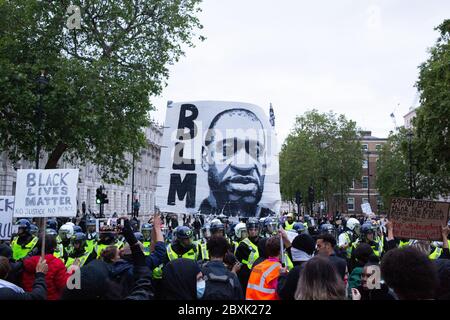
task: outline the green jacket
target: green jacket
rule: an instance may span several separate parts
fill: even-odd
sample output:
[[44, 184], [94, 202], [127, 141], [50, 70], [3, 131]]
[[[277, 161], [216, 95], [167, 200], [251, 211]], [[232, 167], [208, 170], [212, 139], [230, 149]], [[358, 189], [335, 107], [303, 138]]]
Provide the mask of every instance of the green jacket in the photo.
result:
[[348, 287], [350, 291], [352, 288], [356, 288], [360, 286], [361, 284], [361, 276], [363, 271], [363, 267], [355, 267], [351, 273], [348, 280]]

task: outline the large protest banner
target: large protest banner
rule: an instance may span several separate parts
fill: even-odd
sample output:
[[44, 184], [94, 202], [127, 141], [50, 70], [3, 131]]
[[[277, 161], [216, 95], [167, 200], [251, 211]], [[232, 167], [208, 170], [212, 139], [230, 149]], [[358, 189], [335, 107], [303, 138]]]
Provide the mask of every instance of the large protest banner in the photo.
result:
[[77, 186], [79, 169], [59, 169], [37, 170], [18, 170], [17, 175], [14, 217], [71, 217], [76, 216], [77, 204]]
[[199, 101], [197, 102], [173, 103], [168, 105], [166, 115], [156, 197], [156, 204], [162, 212], [180, 213], [223, 214], [233, 217], [262, 217], [274, 213], [278, 214], [281, 203], [279, 184], [279, 168], [276, 137], [268, 118], [261, 108], [252, 104], [236, 102]]
[[441, 227], [447, 225], [449, 215], [450, 203], [426, 200], [421, 200], [401, 198], [393, 198], [391, 204], [389, 219], [393, 222], [394, 236], [400, 238], [424, 240], [436, 240], [438, 241], [442, 239], [441, 232]]
[[13, 227], [12, 223], [14, 206], [14, 196], [0, 196], [0, 240], [10, 240], [13, 232]]

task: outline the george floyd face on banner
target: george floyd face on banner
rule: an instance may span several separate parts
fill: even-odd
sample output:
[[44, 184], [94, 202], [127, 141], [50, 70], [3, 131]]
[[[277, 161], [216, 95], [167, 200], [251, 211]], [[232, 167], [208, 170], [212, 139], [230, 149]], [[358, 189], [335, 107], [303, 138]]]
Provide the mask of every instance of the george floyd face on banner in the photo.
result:
[[[191, 212], [205, 214], [224, 214], [228, 216], [254, 217], [262, 217], [279, 211], [280, 201], [278, 178], [278, 164], [275, 135], [264, 112], [256, 105], [232, 102], [205, 102], [173, 104], [167, 111], [166, 124], [178, 124], [175, 129], [170, 125], [165, 127], [164, 136], [164, 147], [161, 156], [161, 169], [158, 175], [157, 202], [163, 211], [181, 213]], [[169, 151], [173, 157], [168, 157]]]

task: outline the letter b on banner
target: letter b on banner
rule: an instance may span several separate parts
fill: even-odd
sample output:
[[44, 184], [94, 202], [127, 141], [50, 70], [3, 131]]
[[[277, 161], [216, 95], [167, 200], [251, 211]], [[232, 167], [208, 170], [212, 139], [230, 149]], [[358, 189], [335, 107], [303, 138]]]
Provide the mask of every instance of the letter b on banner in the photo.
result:
[[380, 289], [381, 287], [381, 274], [379, 266], [375, 265], [371, 266], [367, 266], [367, 274], [369, 275], [367, 279], [367, 287], [369, 290], [376, 289]]

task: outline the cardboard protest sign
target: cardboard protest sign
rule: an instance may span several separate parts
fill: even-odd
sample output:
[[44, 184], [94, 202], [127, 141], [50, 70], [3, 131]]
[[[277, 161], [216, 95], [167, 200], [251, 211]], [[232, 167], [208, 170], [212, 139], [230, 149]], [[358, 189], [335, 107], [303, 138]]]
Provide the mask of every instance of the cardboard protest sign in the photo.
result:
[[363, 213], [368, 214], [372, 214], [372, 212], [371, 205], [368, 203], [363, 203], [361, 204], [361, 208], [363, 212]]
[[13, 225], [12, 223], [14, 207], [14, 196], [0, 196], [0, 240], [10, 240], [13, 232]]
[[77, 188], [79, 169], [59, 169], [37, 170], [18, 170], [17, 175], [14, 217], [72, 217], [76, 216], [77, 204]]
[[393, 198], [391, 204], [389, 220], [393, 222], [394, 236], [400, 238], [424, 240], [442, 240], [441, 227], [447, 225], [449, 215], [450, 203], [434, 201], [399, 198]]
[[276, 137], [267, 117], [260, 107], [251, 104], [235, 102], [200, 101], [198, 102], [174, 103], [168, 105], [165, 123], [156, 197], [157, 206], [164, 212], [183, 214], [192, 213], [247, 217], [262, 217], [279, 212], [281, 201], [279, 186], [279, 167], [277, 153]]

